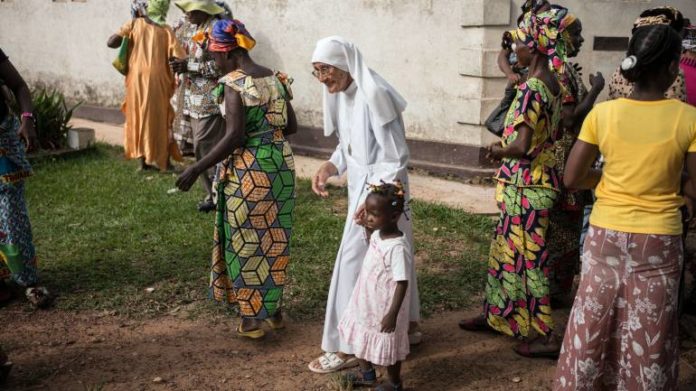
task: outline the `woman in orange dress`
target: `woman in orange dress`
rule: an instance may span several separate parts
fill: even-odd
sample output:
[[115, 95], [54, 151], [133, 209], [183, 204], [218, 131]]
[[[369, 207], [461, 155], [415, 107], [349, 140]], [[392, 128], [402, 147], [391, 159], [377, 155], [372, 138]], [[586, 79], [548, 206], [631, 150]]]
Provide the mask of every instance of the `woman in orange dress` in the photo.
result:
[[170, 57], [185, 58], [185, 52], [178, 42], [171, 28], [166, 25], [159, 25], [147, 16], [148, 3], [144, 0], [133, 0], [131, 7], [133, 19], [124, 24], [118, 32], [109, 39], [108, 46], [112, 48], [118, 48], [125, 37], [129, 38], [128, 72], [125, 79], [126, 89], [126, 98], [121, 109], [126, 118], [124, 133], [125, 156], [129, 159], [140, 158], [141, 169], [157, 167], [160, 171], [168, 169], [170, 164], [169, 159], [182, 160], [172, 136], [172, 124], [174, 117], [174, 112], [170, 102], [175, 90], [174, 76], [168, 65]]

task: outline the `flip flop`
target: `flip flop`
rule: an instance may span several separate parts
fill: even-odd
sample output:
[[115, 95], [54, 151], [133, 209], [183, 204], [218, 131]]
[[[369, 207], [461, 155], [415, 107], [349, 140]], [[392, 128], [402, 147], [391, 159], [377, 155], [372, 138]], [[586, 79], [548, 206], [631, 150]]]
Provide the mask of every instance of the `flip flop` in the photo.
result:
[[237, 326], [236, 332], [238, 336], [253, 339], [257, 339], [261, 338], [265, 336], [265, 332], [261, 328], [247, 331], [243, 331], [241, 327], [241, 323]]
[[[325, 374], [336, 372], [345, 369], [354, 367], [359, 364], [357, 358], [353, 357], [345, 359], [341, 359], [336, 353], [326, 352], [308, 365], [309, 369], [314, 373]], [[319, 369], [314, 365], [315, 363], [319, 365]]]

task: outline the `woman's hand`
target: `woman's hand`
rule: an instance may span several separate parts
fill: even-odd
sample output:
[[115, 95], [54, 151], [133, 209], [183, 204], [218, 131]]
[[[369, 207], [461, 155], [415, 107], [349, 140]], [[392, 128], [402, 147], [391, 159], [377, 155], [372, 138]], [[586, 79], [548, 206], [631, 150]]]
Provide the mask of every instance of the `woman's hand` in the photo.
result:
[[187, 60], [185, 59], [180, 59], [173, 57], [172, 56], [169, 60], [169, 65], [173, 72], [176, 73], [186, 73], [188, 69], [187, 66]]
[[515, 72], [511, 72], [506, 74], [508, 80], [514, 85], [519, 85], [522, 80], [522, 79], [521, 75]]
[[365, 203], [362, 203], [357, 209], [353, 217], [356, 223], [357, 224], [361, 226], [366, 227], [366, 212]]
[[190, 166], [181, 174], [179, 176], [176, 182], [176, 186], [182, 191], [188, 191], [196, 181], [201, 172], [198, 168], [196, 164]]
[[398, 313], [394, 314], [393, 315], [390, 311], [383, 319], [381, 323], [381, 332], [384, 333], [393, 333], [395, 330]]
[[338, 172], [337, 168], [331, 162], [327, 161], [322, 164], [315, 174], [312, 179], [312, 189], [315, 194], [323, 198], [327, 198], [329, 195], [328, 191], [326, 191], [325, 186], [328, 179], [332, 176], [336, 175]]
[[591, 87], [596, 90], [601, 92], [605, 87], [605, 80], [601, 72], [597, 72], [596, 74], [590, 74], [589, 80], [590, 82]]
[[500, 160], [500, 151], [502, 151], [502, 145], [500, 141], [496, 141], [488, 146], [486, 149], [487, 151], [486, 157], [489, 159], [498, 160]]
[[27, 148], [27, 152], [31, 152], [38, 147], [38, 140], [33, 120], [27, 119], [23, 119], [18, 133], [21, 139], [23, 139], [25, 143]]

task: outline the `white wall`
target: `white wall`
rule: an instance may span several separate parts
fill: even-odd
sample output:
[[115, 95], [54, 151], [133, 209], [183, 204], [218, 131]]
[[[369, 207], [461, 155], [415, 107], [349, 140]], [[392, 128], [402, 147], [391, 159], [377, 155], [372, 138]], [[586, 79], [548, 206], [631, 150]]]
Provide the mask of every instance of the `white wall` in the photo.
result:
[[[316, 40], [328, 35], [339, 34], [355, 42], [361, 49], [368, 64], [396, 86], [409, 103], [405, 117], [410, 138], [476, 145], [486, 142], [486, 133], [479, 125], [504, 84], [490, 58], [498, 48], [500, 33], [514, 22], [522, 0], [229, 0], [237, 18], [244, 21], [259, 43], [251, 54], [261, 63], [290, 74], [294, 79], [295, 105], [302, 125], [321, 126], [321, 88], [311, 75], [311, 54]], [[123, 96], [123, 79], [110, 65], [116, 51], [106, 48], [106, 39], [129, 19], [129, 0], [61, 0], [3, 0], [0, 4], [0, 46], [29, 81], [56, 85], [69, 95], [93, 104], [117, 107]], [[588, 72], [598, 69], [609, 75], [623, 55], [616, 52], [591, 52], [594, 35], [627, 36], [634, 19], [642, 9], [666, 2], [645, 0], [559, 0], [583, 19], [587, 41], [579, 61]], [[673, 0], [673, 4], [696, 20], [696, 0]], [[174, 21], [180, 14], [173, 5], [169, 20]]]

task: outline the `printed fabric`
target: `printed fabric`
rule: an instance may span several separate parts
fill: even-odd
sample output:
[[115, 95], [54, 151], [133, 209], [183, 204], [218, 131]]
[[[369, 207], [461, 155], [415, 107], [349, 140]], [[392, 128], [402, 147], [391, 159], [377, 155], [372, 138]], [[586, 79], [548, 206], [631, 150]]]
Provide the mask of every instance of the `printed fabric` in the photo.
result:
[[518, 136], [518, 127], [524, 123], [533, 130], [532, 142], [525, 158], [503, 158], [502, 164], [495, 177], [499, 182], [503, 182], [520, 187], [541, 187], [557, 191], [559, 187], [559, 182], [555, 167], [555, 157], [553, 147], [554, 139], [560, 119], [561, 99], [552, 95], [547, 86], [540, 80], [536, 78], [531, 78], [526, 82], [519, 85], [517, 95], [507, 115], [502, 138], [502, 146], [505, 147], [512, 143]]
[[245, 112], [246, 142], [217, 167], [215, 189], [217, 206], [210, 286], [211, 294], [215, 300], [229, 304], [238, 304], [242, 317], [265, 319], [274, 315], [281, 307], [287, 267], [290, 260], [290, 242], [292, 231], [295, 196], [295, 170], [293, 156], [290, 145], [283, 136], [283, 131], [287, 124], [287, 103], [292, 97], [289, 86], [290, 80], [283, 74], [260, 78], [254, 78], [236, 70], [220, 80], [221, 84], [239, 92]]
[[588, 391], [609, 389], [616, 390], [676, 390], [678, 385], [679, 350], [678, 331], [678, 295], [682, 263], [682, 238], [678, 235], [633, 234], [590, 226], [584, 248], [582, 277], [568, 323], [555, 376], [554, 390]]
[[24, 197], [24, 179], [31, 174], [31, 168], [24, 155], [24, 147], [17, 134], [19, 123], [14, 116], [7, 115], [0, 125], [0, 280], [10, 278], [19, 285], [25, 287], [38, 283], [37, 262], [34, 248], [30, 223]]

